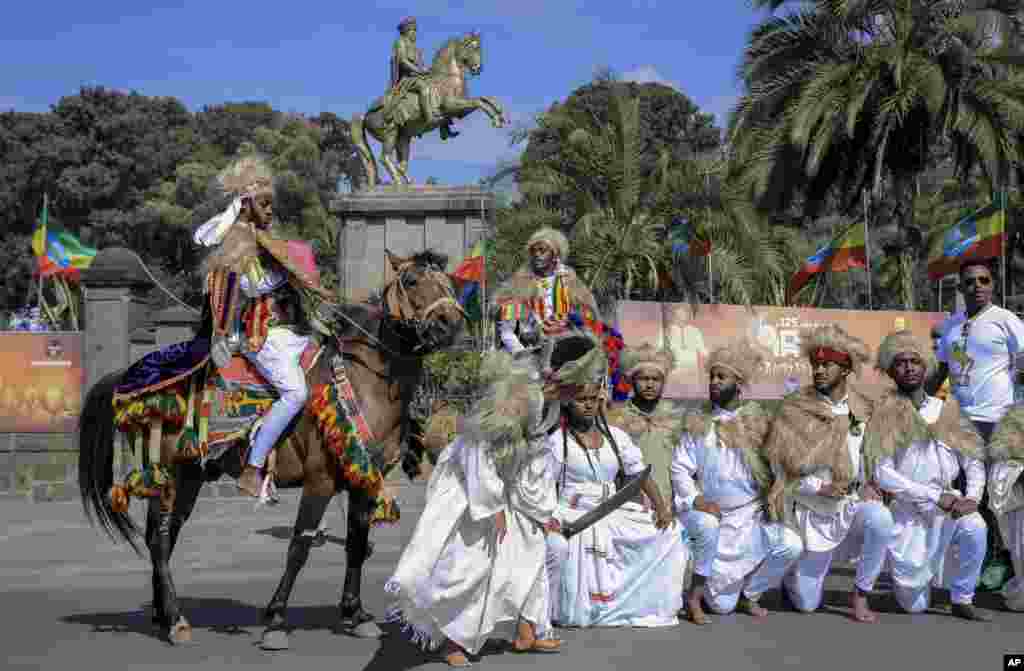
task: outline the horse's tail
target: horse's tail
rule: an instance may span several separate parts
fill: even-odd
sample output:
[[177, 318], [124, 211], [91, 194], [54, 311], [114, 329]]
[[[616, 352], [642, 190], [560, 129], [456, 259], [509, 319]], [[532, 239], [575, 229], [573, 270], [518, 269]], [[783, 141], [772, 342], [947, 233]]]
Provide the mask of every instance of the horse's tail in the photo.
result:
[[87, 393], [78, 427], [79, 445], [79, 485], [85, 513], [91, 524], [98, 523], [114, 541], [119, 537], [129, 543], [138, 554], [142, 555], [138, 542], [140, 533], [128, 513], [115, 512], [112, 507], [109, 492], [113, 482], [113, 462], [116, 433], [114, 422], [113, 395], [123, 373], [119, 371], [107, 375], [96, 383]]
[[364, 167], [367, 182], [365, 187], [370, 188], [376, 186], [378, 178], [376, 160], [369, 144], [363, 115], [355, 114], [352, 118], [350, 125], [350, 132], [353, 143], [359, 153], [361, 159]]

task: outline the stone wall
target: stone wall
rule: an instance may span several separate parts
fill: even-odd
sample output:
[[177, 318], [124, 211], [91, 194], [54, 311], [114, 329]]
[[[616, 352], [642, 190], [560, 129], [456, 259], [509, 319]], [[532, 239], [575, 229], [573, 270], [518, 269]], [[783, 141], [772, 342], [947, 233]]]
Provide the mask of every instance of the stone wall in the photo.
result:
[[453, 270], [469, 249], [493, 227], [494, 195], [477, 187], [385, 186], [371, 190], [347, 194], [332, 201], [331, 209], [340, 221], [338, 249], [338, 276], [342, 296], [349, 301], [362, 301], [389, 278], [385, 250], [399, 256], [405, 256], [428, 248], [449, 255], [449, 271]]

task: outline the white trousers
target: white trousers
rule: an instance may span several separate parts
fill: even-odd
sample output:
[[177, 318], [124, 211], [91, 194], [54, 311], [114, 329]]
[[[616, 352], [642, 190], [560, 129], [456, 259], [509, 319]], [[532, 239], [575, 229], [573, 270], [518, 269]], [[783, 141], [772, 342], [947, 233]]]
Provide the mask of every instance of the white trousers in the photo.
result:
[[[778, 523], [766, 524], [758, 523], [750, 532], [764, 534], [768, 552], [764, 560], [744, 580], [736, 581], [721, 589], [712, 589], [710, 579], [705, 587], [704, 599], [713, 612], [727, 614], [735, 610], [741, 593], [752, 601], [756, 601], [767, 591], [779, 586], [785, 573], [800, 556], [803, 549], [802, 541], [794, 531]], [[699, 511], [690, 511], [685, 516], [686, 530], [692, 540], [694, 549], [694, 574], [711, 578], [712, 566], [717, 553], [719, 534], [719, 520], [712, 515]]]
[[[922, 612], [929, 607], [934, 576], [939, 574], [940, 566], [945, 564], [947, 553], [951, 551], [955, 552], [951, 578], [948, 582], [951, 602], [955, 604], [971, 604], [979, 580], [987, 546], [987, 526], [981, 514], [976, 512], [956, 519], [948, 516], [936, 521], [937, 526], [926, 542], [931, 546], [923, 557], [911, 552], [894, 552], [893, 565], [894, 595], [901, 608], [910, 613]], [[919, 545], [913, 541], [913, 536], [921, 534], [924, 529], [919, 529], [908, 538], [897, 539], [897, 547], [904, 544]], [[905, 511], [898, 511], [894, 517], [899, 527], [911, 520], [902, 520]], [[918, 575], [925, 576], [926, 580], [918, 579]]]
[[[855, 586], [865, 592], [871, 591], [882, 569], [894, 538], [894, 523], [890, 510], [876, 501], [863, 501], [858, 504], [847, 536], [840, 545], [851, 543], [860, 547]], [[838, 546], [832, 550], [820, 552], [806, 551], [795, 564], [784, 580], [786, 590], [794, 606], [802, 612], [813, 612], [820, 607], [823, 595], [824, 583]]]
[[271, 328], [262, 348], [256, 353], [245, 352], [246, 357], [278, 392], [279, 397], [263, 417], [263, 422], [254, 439], [248, 464], [258, 467], [263, 467], [270, 452], [293, 418], [303, 410], [308, 398], [308, 386], [300, 362], [301, 355], [309, 343], [309, 337], [299, 335], [286, 328]]
[[1024, 611], [1024, 509], [1019, 509], [998, 515], [999, 528], [1005, 544], [1010, 553], [1014, 571], [1014, 576], [1002, 589], [1002, 593], [1008, 608], [1015, 611]]

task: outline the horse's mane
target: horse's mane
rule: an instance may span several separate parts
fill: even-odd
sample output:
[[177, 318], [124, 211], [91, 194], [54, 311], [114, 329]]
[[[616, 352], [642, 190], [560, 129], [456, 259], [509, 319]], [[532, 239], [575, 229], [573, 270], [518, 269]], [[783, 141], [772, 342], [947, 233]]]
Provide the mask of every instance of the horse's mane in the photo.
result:
[[452, 58], [451, 53], [465, 37], [463, 36], [457, 36], [447, 39], [437, 50], [432, 60], [432, 69], [444, 64]]
[[436, 270], [445, 271], [447, 267], [449, 259], [448, 255], [432, 249], [428, 249], [414, 254], [411, 258], [412, 262], [419, 267], [435, 269]]

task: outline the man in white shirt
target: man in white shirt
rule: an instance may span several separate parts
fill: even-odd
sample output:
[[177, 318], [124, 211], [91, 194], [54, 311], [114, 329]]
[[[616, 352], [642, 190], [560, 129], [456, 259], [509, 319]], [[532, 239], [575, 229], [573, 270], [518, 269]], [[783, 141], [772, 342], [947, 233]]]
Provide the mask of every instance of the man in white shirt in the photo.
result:
[[[943, 335], [936, 357], [940, 363], [926, 388], [930, 394], [936, 394], [948, 375], [952, 393], [968, 418], [972, 421], [986, 443], [990, 440], [994, 429], [1014, 402], [1014, 383], [1024, 372], [1016, 363], [1024, 348], [1024, 322], [1013, 313], [993, 304], [994, 277], [988, 260], [967, 260], [959, 268], [959, 277], [966, 311], [954, 314], [942, 325]], [[982, 514], [988, 524], [989, 534], [987, 544], [989, 557], [996, 557], [1001, 547], [998, 530], [1000, 526], [990, 508], [987, 492], [982, 500]]]
[[964, 295], [965, 311], [954, 314], [942, 326], [943, 335], [936, 356], [939, 364], [926, 389], [933, 394], [949, 376], [951, 380], [951, 390], [964, 412], [987, 442], [997, 424], [1014, 401], [1014, 376], [1023, 374], [1015, 365], [1016, 358], [1024, 351], [1024, 323], [1014, 313], [992, 304], [994, 280], [987, 261], [971, 261], [964, 262], [959, 271], [960, 284]]
[[[949, 585], [953, 615], [972, 621], [991, 621], [991, 617], [975, 608], [973, 599], [985, 556], [987, 525], [978, 511], [985, 485], [984, 448], [979, 432], [966, 420], [955, 398], [942, 401], [925, 393], [923, 383], [934, 362], [926, 344], [918, 341], [907, 331], [890, 334], [880, 346], [877, 367], [893, 379], [897, 387], [879, 400], [869, 424], [865, 448], [881, 488], [892, 497], [891, 508], [897, 534], [891, 549], [894, 592], [898, 604], [909, 613], [923, 612], [929, 606], [932, 586]], [[953, 483], [962, 471], [966, 481], [965, 493], [956, 489]], [[946, 568], [951, 568], [952, 576], [943, 576]]]
[[715, 349], [708, 358], [710, 409], [686, 416], [681, 440], [674, 451], [671, 472], [675, 508], [694, 545], [693, 586], [686, 600], [690, 620], [699, 625], [709, 623], [703, 609], [705, 603], [715, 612], [723, 614], [736, 609], [759, 618], [769, 614], [758, 602], [764, 592], [778, 587], [786, 571], [800, 555], [803, 548], [799, 536], [779, 522], [778, 511], [768, 509], [766, 497], [773, 482], [770, 467], [761, 450], [769, 428], [769, 415], [755, 402], [741, 399], [741, 389], [757, 377], [765, 355], [747, 342], [740, 342]]
[[871, 624], [877, 620], [867, 601], [884, 563], [893, 537], [893, 520], [870, 473], [865, 471], [861, 447], [873, 404], [848, 386], [849, 375], [858, 373], [870, 357], [864, 343], [833, 324], [801, 333], [801, 350], [809, 360], [814, 384], [787, 397], [776, 418], [766, 448], [778, 477], [776, 494], [784, 492], [787, 520], [800, 534], [806, 550], [785, 578], [786, 595], [796, 610], [808, 613], [816, 611], [822, 603], [825, 578], [834, 559], [858, 557], [855, 588], [851, 597], [854, 621]]

